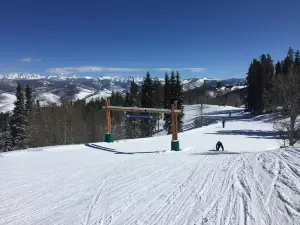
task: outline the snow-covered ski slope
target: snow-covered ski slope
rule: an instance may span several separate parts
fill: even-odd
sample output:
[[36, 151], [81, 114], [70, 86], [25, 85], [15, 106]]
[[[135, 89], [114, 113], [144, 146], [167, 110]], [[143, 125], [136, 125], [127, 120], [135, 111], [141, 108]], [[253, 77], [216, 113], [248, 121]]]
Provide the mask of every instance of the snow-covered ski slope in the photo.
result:
[[[97, 143], [88, 146], [82, 145], [51, 147], [34, 149], [26, 151], [3, 153], [0, 159], [0, 224], [45, 225], [71, 224], [92, 225], [163, 224], [181, 225], [208, 224], [224, 225], [229, 224], [258, 224], [267, 225], [300, 224], [300, 151], [296, 148], [278, 149], [280, 143], [273, 137], [272, 126], [272, 119], [266, 116], [252, 119], [247, 118], [242, 112], [232, 108], [214, 107], [210, 114], [214, 116], [228, 116], [228, 110], [234, 110], [232, 121], [228, 121], [224, 129], [219, 123], [185, 132], [179, 135], [182, 152], [161, 152], [170, 148], [170, 136], [160, 136], [152, 138], [120, 141], [111, 144]], [[222, 141], [227, 152], [208, 151], [214, 148], [218, 140]]]

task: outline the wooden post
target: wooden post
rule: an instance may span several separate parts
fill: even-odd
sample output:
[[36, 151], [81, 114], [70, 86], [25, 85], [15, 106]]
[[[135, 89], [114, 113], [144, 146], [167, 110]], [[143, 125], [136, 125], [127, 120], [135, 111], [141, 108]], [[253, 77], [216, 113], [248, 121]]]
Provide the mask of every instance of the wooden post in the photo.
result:
[[106, 124], [107, 122], [106, 127], [106, 132], [107, 130], [105, 137], [105, 142], [109, 142], [107, 143], [113, 142], [113, 137], [111, 131], [111, 119], [109, 105], [110, 107], [110, 99], [107, 99], [106, 102]]
[[172, 103], [172, 109], [171, 107], [172, 113], [172, 137], [171, 146], [171, 150], [178, 151], [180, 150], [179, 146], [178, 135], [178, 126], [177, 117], [177, 113], [175, 113], [175, 111], [177, 108], [177, 102], [175, 101], [173, 105]]

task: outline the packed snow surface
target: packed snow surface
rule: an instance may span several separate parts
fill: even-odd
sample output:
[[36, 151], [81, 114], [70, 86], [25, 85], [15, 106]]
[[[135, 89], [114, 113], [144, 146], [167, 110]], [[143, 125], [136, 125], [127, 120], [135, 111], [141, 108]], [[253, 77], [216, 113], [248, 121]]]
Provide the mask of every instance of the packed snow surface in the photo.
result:
[[[272, 118], [261, 117], [251, 118], [236, 108], [214, 106], [206, 109], [214, 117], [227, 117], [229, 111], [234, 112], [223, 129], [220, 122], [200, 128], [184, 132], [179, 135], [181, 152], [169, 152], [171, 136], [161, 136], [150, 138], [120, 141], [113, 143], [98, 143], [86, 145], [75, 145], [41, 148], [5, 153], [0, 158], [0, 224], [57, 224], [79, 224], [83, 225], [94, 224], [121, 224], [170, 224], [174, 225], [201, 224], [258, 224], [267, 225], [300, 224], [300, 152], [297, 148], [278, 149], [280, 144], [272, 130]], [[211, 151], [218, 140], [223, 141], [225, 152]]]

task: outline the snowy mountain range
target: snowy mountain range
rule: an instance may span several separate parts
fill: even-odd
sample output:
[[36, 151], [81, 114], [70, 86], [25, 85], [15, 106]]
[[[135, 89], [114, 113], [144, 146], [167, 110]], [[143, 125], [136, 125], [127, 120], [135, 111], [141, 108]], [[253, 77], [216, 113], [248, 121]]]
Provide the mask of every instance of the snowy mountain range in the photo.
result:
[[[59, 104], [60, 102], [81, 99], [91, 100], [92, 98], [107, 97], [111, 95], [112, 91], [117, 92], [125, 93], [125, 91], [129, 89], [131, 81], [134, 80], [138, 85], [142, 84], [144, 77], [129, 77], [107, 76], [92, 77], [88, 76], [79, 76], [75, 75], [71, 76], [42, 76], [38, 74], [20, 73], [12, 73], [8, 74], [0, 74], [0, 111], [10, 111], [13, 107], [13, 103], [15, 100], [15, 88], [18, 81], [22, 85], [29, 84], [33, 89], [34, 98], [40, 101], [42, 105], [47, 105], [52, 103]], [[190, 78], [182, 80], [184, 91], [191, 90], [201, 87], [205, 81], [208, 88], [215, 88], [217, 84], [218, 80], [209, 78]], [[221, 80], [222, 84], [231, 88], [239, 87], [245, 84], [246, 80], [244, 79], [239, 79], [233, 78], [231, 79]], [[157, 78], [163, 83], [164, 83], [164, 78]]]

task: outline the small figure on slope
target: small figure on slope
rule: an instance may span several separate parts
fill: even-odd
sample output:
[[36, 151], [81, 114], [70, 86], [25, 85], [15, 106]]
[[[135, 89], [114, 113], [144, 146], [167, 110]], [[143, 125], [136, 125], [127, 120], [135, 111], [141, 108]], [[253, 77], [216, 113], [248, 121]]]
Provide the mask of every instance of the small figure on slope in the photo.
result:
[[222, 142], [218, 141], [216, 145], [216, 149], [218, 152], [221, 147], [223, 152], [224, 150], [224, 148]]
[[223, 129], [225, 126], [225, 119], [223, 119], [222, 121]]

